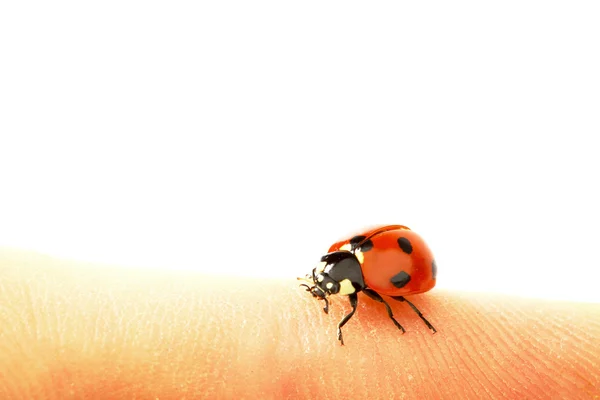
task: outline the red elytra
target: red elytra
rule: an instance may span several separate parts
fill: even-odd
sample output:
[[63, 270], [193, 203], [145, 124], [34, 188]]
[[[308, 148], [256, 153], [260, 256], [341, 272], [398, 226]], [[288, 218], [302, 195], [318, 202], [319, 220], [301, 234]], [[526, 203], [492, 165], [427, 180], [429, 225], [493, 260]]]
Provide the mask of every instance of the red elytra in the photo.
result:
[[[362, 257], [358, 256], [366, 286], [381, 294], [391, 296], [401, 296], [421, 293], [431, 290], [436, 284], [437, 267], [431, 250], [422, 238], [416, 233], [405, 226], [399, 225], [386, 225], [373, 228], [336, 243], [330, 247], [329, 253], [340, 250], [344, 247], [353, 246], [362, 253]], [[411, 278], [403, 286], [401, 281], [395, 285], [391, 279], [403, 271]]]
[[432, 252], [422, 238], [406, 226], [398, 225], [386, 225], [375, 227], [336, 243], [330, 247], [329, 252], [321, 258], [321, 264], [303, 279], [313, 286], [302, 284], [314, 297], [325, 301], [324, 312], [328, 312], [329, 303], [327, 298], [331, 295], [347, 295], [353, 310], [338, 323], [338, 339], [344, 344], [341, 329], [356, 312], [358, 301], [357, 293], [361, 292], [376, 301], [385, 305], [388, 315], [399, 330], [406, 331], [395, 319], [389, 305], [380, 295], [386, 295], [400, 301], [407, 302], [429, 328], [435, 333], [435, 329], [412, 303], [403, 296], [426, 292], [433, 288], [436, 282], [437, 267]]

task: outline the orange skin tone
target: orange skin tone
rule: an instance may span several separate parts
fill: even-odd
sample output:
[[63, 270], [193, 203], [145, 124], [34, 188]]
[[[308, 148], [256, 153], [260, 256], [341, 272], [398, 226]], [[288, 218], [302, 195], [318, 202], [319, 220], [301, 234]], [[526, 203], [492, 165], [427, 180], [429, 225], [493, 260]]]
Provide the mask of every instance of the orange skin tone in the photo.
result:
[[360, 294], [358, 312], [344, 328], [345, 346], [338, 345], [335, 325], [348, 310], [347, 299], [331, 297], [330, 315], [323, 314], [321, 306], [293, 280], [272, 280], [205, 276], [196, 273], [117, 268], [60, 260], [31, 253], [0, 249], [0, 399], [193, 399], [254, 398], [267, 399], [310, 398], [334, 399], [345, 398], [470, 399], [490, 398], [527, 399], [600, 399], [600, 305], [521, 299], [495, 295], [449, 292], [436, 289], [410, 298], [439, 330], [433, 335], [405, 303], [391, 302], [395, 315], [408, 331], [403, 335], [393, 326], [382, 305]]

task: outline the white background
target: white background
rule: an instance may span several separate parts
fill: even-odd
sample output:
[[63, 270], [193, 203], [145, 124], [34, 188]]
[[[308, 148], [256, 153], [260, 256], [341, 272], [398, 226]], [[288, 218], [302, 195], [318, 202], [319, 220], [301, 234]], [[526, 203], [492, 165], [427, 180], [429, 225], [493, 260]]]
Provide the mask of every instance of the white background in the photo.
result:
[[23, 2], [12, 1], [0, 5], [0, 245], [24, 248], [64, 257], [137, 266], [198, 270], [221, 274], [294, 277], [310, 270], [333, 241], [366, 225], [390, 223], [407, 225], [424, 236], [438, 259], [438, 287], [582, 300], [600, 301], [599, 224], [600, 14], [595, 2], [456, 2], [432, 3], [300, 1], [246, 2], [209, 1], [187, 2]]

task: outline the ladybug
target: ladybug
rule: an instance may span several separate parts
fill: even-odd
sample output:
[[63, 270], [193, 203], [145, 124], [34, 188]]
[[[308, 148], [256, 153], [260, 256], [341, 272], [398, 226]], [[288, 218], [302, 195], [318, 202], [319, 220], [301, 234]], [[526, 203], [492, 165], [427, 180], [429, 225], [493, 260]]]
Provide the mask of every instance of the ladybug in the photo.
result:
[[403, 296], [426, 292], [433, 288], [436, 282], [437, 267], [431, 251], [421, 237], [407, 227], [400, 225], [386, 225], [376, 227], [353, 237], [336, 243], [331, 246], [328, 253], [321, 258], [321, 262], [306, 278], [297, 278], [307, 281], [311, 286], [302, 284], [312, 296], [325, 301], [324, 313], [328, 313], [329, 308], [328, 295], [347, 295], [352, 309], [338, 324], [337, 334], [339, 342], [344, 346], [342, 328], [356, 312], [358, 300], [357, 294], [361, 292], [385, 306], [389, 317], [404, 334], [405, 330], [394, 317], [391, 308], [381, 295], [389, 296], [393, 299], [407, 303], [433, 332], [438, 332], [412, 303]]

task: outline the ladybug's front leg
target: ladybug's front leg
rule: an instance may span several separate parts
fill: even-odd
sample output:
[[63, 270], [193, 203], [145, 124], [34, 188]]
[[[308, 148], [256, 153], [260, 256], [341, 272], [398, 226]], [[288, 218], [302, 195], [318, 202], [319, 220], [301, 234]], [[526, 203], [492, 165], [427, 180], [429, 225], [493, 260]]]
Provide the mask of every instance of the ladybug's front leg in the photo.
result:
[[341, 345], [344, 345], [344, 343], [341, 329], [355, 313], [357, 308], [357, 300], [358, 298], [356, 293], [351, 293], [353, 294], [348, 295], [350, 303], [352, 307], [352, 311], [348, 314], [339, 322], [338, 327], [338, 339], [341, 343]]
[[325, 301], [325, 305], [323, 309], [323, 310], [327, 315], [328, 313], [329, 307], [329, 303], [327, 298], [325, 297], [324, 297], [321, 299]]

